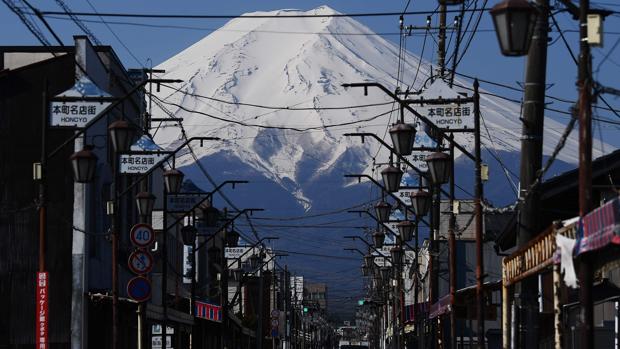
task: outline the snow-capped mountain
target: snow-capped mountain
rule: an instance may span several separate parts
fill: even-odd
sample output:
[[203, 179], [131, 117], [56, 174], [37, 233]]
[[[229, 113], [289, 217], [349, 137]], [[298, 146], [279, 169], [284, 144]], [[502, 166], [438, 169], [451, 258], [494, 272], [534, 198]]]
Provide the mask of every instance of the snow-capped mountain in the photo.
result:
[[[184, 80], [173, 89], [164, 87], [157, 94], [166, 108], [177, 117], [181, 117], [188, 136], [218, 136], [226, 141], [210, 143], [208, 147], [193, 148], [200, 159], [214, 158], [227, 163], [228, 171], [233, 171], [236, 164], [290, 192], [306, 210], [311, 208], [319, 192], [316, 188], [318, 181], [327, 177], [334, 179], [347, 172], [372, 172], [373, 159], [379, 162], [387, 160], [388, 153], [372, 140], [362, 144], [358, 138], [349, 139], [342, 134], [349, 132], [371, 132], [384, 137], [387, 127], [397, 116], [392, 100], [377, 89], [369, 89], [366, 97], [361, 89], [344, 89], [342, 83], [371, 81], [381, 83], [394, 91], [398, 80], [417, 89], [421, 88], [431, 74], [432, 66], [425, 61], [418, 70], [419, 58], [410, 53], [400, 62], [402, 71], [399, 75], [398, 47], [374, 33], [367, 27], [348, 17], [324, 18], [237, 18], [158, 66], [166, 71], [165, 77]], [[485, 147], [503, 158], [509, 167], [517, 168], [521, 125], [519, 119], [520, 106], [497, 98], [483, 95], [481, 102], [485, 126], [489, 131], [482, 134]], [[561, 135], [563, 126], [554, 120], [546, 119], [544, 154], [550, 154]], [[181, 130], [173, 125], [163, 125], [156, 134], [156, 141], [165, 148], [179, 143]], [[574, 137], [569, 139], [558, 159], [568, 164], [576, 164], [578, 145]], [[291, 14], [329, 14], [337, 12], [325, 5], [309, 11], [287, 10], [254, 13], [268, 15]], [[178, 164], [191, 167], [194, 157], [184, 156]], [[462, 135], [457, 139], [471, 146], [472, 136]], [[366, 105], [348, 109], [314, 109]], [[456, 91], [472, 94], [468, 90], [455, 87]], [[469, 81], [457, 81], [457, 85], [470, 85]], [[155, 117], [166, 116], [155, 108]]]

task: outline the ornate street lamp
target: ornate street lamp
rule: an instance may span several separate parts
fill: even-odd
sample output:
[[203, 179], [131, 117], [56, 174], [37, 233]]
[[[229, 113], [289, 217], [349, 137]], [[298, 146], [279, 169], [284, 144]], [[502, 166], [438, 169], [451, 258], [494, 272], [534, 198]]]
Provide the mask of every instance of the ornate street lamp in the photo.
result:
[[412, 126], [408, 124], [399, 122], [394, 125], [389, 131], [393, 144], [397, 154], [402, 155], [410, 155], [415, 141], [416, 129]]
[[240, 281], [242, 279], [243, 273], [243, 269], [239, 268], [235, 269], [231, 269], [231, 275], [232, 279], [236, 281]]
[[211, 258], [215, 263], [219, 263], [221, 259], [221, 250], [220, 248], [216, 246], [211, 246], [207, 251], [209, 258]]
[[136, 129], [132, 126], [125, 120], [119, 120], [115, 121], [109, 125], [108, 130], [112, 145], [113, 148], [116, 153], [126, 152], [129, 151], [134, 139], [136, 133]]
[[381, 223], [388, 222], [392, 207], [390, 204], [384, 201], [379, 201], [375, 206], [375, 211], [377, 218]]
[[364, 265], [369, 268], [372, 268], [374, 263], [374, 257], [372, 254], [368, 254], [364, 256]]
[[92, 150], [92, 146], [85, 146], [82, 150], [74, 153], [69, 157], [71, 164], [75, 181], [79, 183], [87, 183], [93, 180], [98, 159]]
[[403, 251], [401, 247], [397, 245], [395, 247], [390, 250], [390, 252], [393, 264], [398, 265], [402, 264], [403, 255]]
[[397, 224], [397, 229], [398, 227], [400, 238], [404, 241], [411, 241], [412, 238], [416, 227], [415, 223], [412, 222], [408, 220], [404, 220]]
[[201, 206], [201, 210], [202, 218], [206, 227], [213, 227], [217, 226], [217, 223], [219, 219], [220, 213], [221, 212], [210, 203], [212, 202], [207, 201]]
[[233, 229], [226, 233], [226, 239], [228, 248], [229, 247], [237, 247], [238, 245], [240, 234], [236, 231]]
[[448, 182], [450, 178], [450, 164], [451, 160], [450, 155], [442, 152], [435, 152], [426, 157], [426, 160], [430, 174], [434, 184], [443, 184]]
[[426, 215], [430, 209], [432, 202], [432, 197], [430, 193], [426, 191], [422, 190], [418, 190], [410, 196], [412, 203], [412, 208], [416, 216], [422, 217]]
[[528, 54], [532, 36], [536, 22], [537, 10], [525, 0], [504, 0], [493, 7], [490, 12], [492, 16], [495, 29], [502, 53], [507, 56], [522, 56]]
[[383, 247], [385, 238], [385, 233], [379, 230], [375, 232], [372, 237], [374, 246], [376, 249], [380, 249]]
[[259, 255], [255, 254], [248, 258], [250, 269], [253, 270], [257, 269], [262, 261], [262, 259]]
[[384, 281], [388, 279], [389, 279], [390, 275], [391, 268], [386, 266], [382, 266], [384, 267], [380, 267], [380, 271], [381, 277]]
[[148, 192], [141, 192], [136, 195], [136, 204], [139, 215], [143, 217], [147, 217], [151, 215], [153, 210], [154, 205], [156, 198], [152, 193]]
[[163, 173], [165, 186], [168, 193], [177, 193], [180, 191], [184, 176], [182, 172], [174, 168], [169, 170], [168, 170]]
[[400, 187], [400, 183], [403, 175], [403, 172], [398, 168], [391, 165], [382, 170], [381, 173], [383, 180], [384, 185], [387, 191], [392, 193], [398, 191]]
[[197, 229], [192, 225], [186, 225], [181, 228], [181, 232], [183, 243], [184, 245], [188, 246], [192, 246], [194, 245], [197, 234]]

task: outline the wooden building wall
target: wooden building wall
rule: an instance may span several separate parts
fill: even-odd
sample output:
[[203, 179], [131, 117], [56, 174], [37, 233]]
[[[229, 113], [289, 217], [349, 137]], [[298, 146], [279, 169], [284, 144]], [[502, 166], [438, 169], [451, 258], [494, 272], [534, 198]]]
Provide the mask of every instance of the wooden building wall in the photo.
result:
[[[32, 178], [32, 163], [40, 161], [43, 108], [42, 92], [47, 81], [50, 96], [60, 93], [72, 86], [75, 80], [72, 73], [74, 69], [73, 56], [69, 54], [18, 69], [0, 77], [0, 327], [0, 348], [13, 348], [32, 347], [34, 341], [35, 315], [35, 278], [38, 267], [39, 220], [35, 202], [38, 196], [38, 184]], [[49, 164], [48, 181], [54, 185], [48, 186], [48, 209], [46, 269], [50, 272], [49, 311], [50, 315], [49, 340], [54, 348], [68, 347], [71, 300], [71, 265], [73, 185], [72, 173], [67, 160], [73, 150], [67, 146]], [[71, 135], [71, 131], [55, 130], [47, 133], [49, 150]]]

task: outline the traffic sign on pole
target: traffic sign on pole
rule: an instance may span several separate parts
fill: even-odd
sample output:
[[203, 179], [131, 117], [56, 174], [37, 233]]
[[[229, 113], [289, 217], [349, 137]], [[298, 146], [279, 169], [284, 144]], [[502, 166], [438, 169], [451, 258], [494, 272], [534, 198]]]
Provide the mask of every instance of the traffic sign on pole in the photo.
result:
[[151, 284], [149, 280], [140, 276], [138, 276], [133, 278], [128, 282], [127, 287], [127, 292], [130, 298], [131, 298], [137, 302], [143, 302], [147, 300], [151, 297]]
[[153, 242], [155, 237], [153, 229], [149, 224], [140, 223], [133, 226], [130, 232], [130, 238], [135, 247], [142, 248], [149, 246]]
[[148, 273], [152, 269], [153, 265], [153, 258], [150, 253], [144, 250], [135, 250], [129, 257], [129, 262], [128, 260], [129, 267], [133, 273], [140, 275]]

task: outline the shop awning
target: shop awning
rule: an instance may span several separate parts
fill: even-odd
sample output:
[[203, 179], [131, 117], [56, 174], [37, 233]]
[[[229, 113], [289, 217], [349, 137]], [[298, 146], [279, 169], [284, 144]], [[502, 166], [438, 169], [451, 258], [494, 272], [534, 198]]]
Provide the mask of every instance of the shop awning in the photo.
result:
[[577, 243], [575, 249], [575, 256], [587, 252], [601, 249], [610, 245], [620, 245], [620, 199], [617, 198], [590, 212], [582, 219], [577, 234]]

